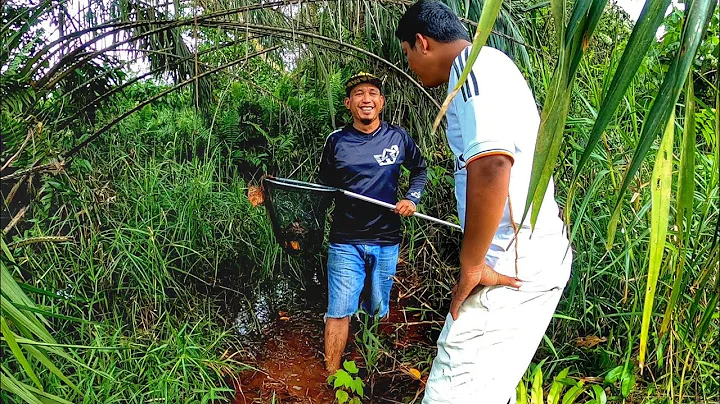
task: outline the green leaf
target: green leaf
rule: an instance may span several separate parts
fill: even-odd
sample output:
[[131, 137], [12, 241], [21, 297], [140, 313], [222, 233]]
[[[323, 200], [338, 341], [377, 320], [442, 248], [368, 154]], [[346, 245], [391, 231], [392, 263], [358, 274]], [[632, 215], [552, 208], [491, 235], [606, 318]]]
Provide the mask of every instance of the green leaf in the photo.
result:
[[565, 386], [562, 382], [565, 378], [566, 379], [570, 369], [571, 368], [567, 367], [560, 372], [554, 379], [547, 397], [547, 404], [558, 404]]
[[4, 296], [0, 296], [0, 306], [6, 317], [12, 321], [18, 327], [22, 327], [40, 338], [46, 342], [55, 343], [55, 342], [47, 331], [42, 325], [35, 322], [34, 316], [27, 316], [19, 310]]
[[566, 32], [565, 37], [565, 42], [567, 43], [571, 42], [576, 33], [580, 28], [581, 24], [587, 16], [589, 9], [593, 2], [589, 1], [580, 1], [575, 3], [571, 17], [568, 23]]
[[80, 392], [75, 384], [71, 381], [56, 367], [52, 361], [48, 359], [46, 355], [44, 354], [38, 349], [30, 345], [23, 346], [30, 355], [31, 355], [46, 367], [49, 371], [57, 376], [77, 393], [80, 394]]
[[361, 399], [357, 397], [353, 397], [350, 401], [349, 404], [362, 404]]
[[336, 374], [336, 378], [334, 381], [334, 388], [344, 387], [351, 388], [353, 380], [351, 376], [346, 372], [344, 370], [340, 369], [341, 370], [338, 370]]
[[518, 384], [516, 390], [516, 404], [527, 404], [527, 388], [523, 379], [521, 379]]
[[[666, 74], [659, 91], [653, 102], [652, 106], [644, 121], [640, 139], [630, 164], [626, 172], [620, 189], [618, 193], [613, 216], [618, 216], [623, 197], [635, 175], [643, 163], [646, 155], [652, 145], [662, 126], [666, 124], [674, 108], [696, 54], [699, 45], [704, 35], [708, 19], [716, 5], [716, 0], [696, 0], [691, 3], [686, 14], [681, 45]], [[609, 235], [614, 235], [615, 231], [611, 227], [608, 231]], [[612, 239], [608, 238], [608, 246], [612, 245]], [[617, 219], [611, 225], [617, 226]]]
[[677, 235], [686, 241], [692, 223], [692, 213], [695, 185], [695, 166], [696, 144], [696, 116], [695, 111], [696, 107], [692, 74], [692, 70], [688, 76], [685, 98], [686, 98], [685, 115], [679, 174], [677, 218], [676, 219], [679, 231]]
[[343, 367], [348, 373], [353, 374], [357, 374], [359, 370], [358, 369], [354, 361], [344, 361], [343, 366]]
[[336, 398], [340, 404], [342, 404], [348, 401], [349, 397], [349, 395], [346, 391], [342, 390], [336, 390]]
[[[720, 293], [715, 293], [711, 295], [699, 324], [697, 328], [696, 335], [696, 344], [700, 345], [699, 344], [703, 339], [713, 319], [717, 314], [717, 308], [718, 300], [720, 297]], [[716, 279], [716, 286], [716, 291], [720, 285], [720, 277]], [[714, 262], [717, 268], [717, 261]]]
[[29, 404], [43, 404], [34, 394], [29, 391], [29, 386], [15, 379], [11, 373], [3, 366], [2, 367], [3, 374], [0, 378], [0, 389], [7, 391], [19, 397]]
[[15, 334], [9, 329], [4, 316], [0, 316], [0, 329], [4, 338], [11, 350], [15, 358], [20, 364], [25, 371], [25, 372], [36, 385], [36, 386], [42, 390], [43, 388], [31, 365], [30, 365], [17, 342]]
[[651, 44], [655, 42], [657, 30], [662, 22], [671, 0], [651, 0], [646, 2], [636, 24], [635, 25], [616, 70], [606, 95], [603, 99], [583, 154], [576, 166], [573, 184], [578, 180], [579, 176], [592, 154], [603, 133], [628, 89]]
[[30, 307], [20, 304], [16, 304], [16, 307], [19, 309], [28, 311], [33, 313], [40, 314], [45, 317], [49, 317], [62, 319], [80, 323], [89, 324], [94, 324], [93, 322], [81, 318], [68, 316], [54, 313], [50, 311], [32, 307]]
[[623, 374], [621, 382], [621, 393], [624, 398], [629, 396], [635, 384], [635, 377], [634, 373], [631, 369], [627, 369]]
[[678, 229], [678, 236], [680, 252], [670, 298], [662, 322], [660, 333], [664, 334], [669, 327], [673, 311], [681, 294], [684, 275], [684, 267], [686, 259], [686, 255], [683, 250], [690, 241], [690, 232], [692, 224], [692, 214], [695, 184], [696, 125], [695, 118], [695, 98], [691, 71], [688, 76], [685, 98], [686, 98], [684, 127], [682, 141], [678, 186], [676, 225]]
[[0, 245], [6, 257], [10, 262], [15, 263], [15, 261], [14, 257], [10, 251], [3, 237], [1, 240], [0, 238]]
[[596, 404], [607, 404], [607, 396], [604, 390], [601, 386], [597, 385], [592, 385], [592, 389], [594, 394], [594, 399]]
[[531, 404], [543, 404], [543, 375], [540, 366], [538, 366], [535, 375], [533, 379], [531, 395]]
[[669, 219], [670, 202], [672, 179], [675, 114], [672, 113], [667, 123], [666, 130], [657, 154], [651, 181], [651, 196], [652, 200], [650, 246], [650, 254], [647, 283], [641, 327], [639, 361], [640, 366], [642, 370], [645, 360], [650, 323], [653, 313], [654, 299], [664, 253], [667, 230]]
[[608, 385], [611, 385], [617, 382], [622, 374], [623, 374], [624, 366], [621, 365], [614, 368], [605, 376], [604, 383]]
[[578, 399], [585, 389], [583, 381], [579, 381], [566, 393], [562, 400], [562, 404], [572, 404]]
[[23, 384], [23, 387], [29, 392], [33, 394], [44, 404], [74, 404], [69, 401], [57, 396], [38, 389], [30, 385]]
[[557, 100], [543, 106], [543, 114], [538, 135], [533, 162], [529, 190], [522, 222], [524, 222], [528, 209], [532, 205], [531, 222], [533, 230], [551, 177], [554, 171], [558, 154], [562, 143], [563, 135], [571, 98], [572, 91], [567, 86], [567, 80], [560, 71], [556, 70], [554, 79], [559, 87], [559, 94]]
[[551, 11], [554, 22], [556, 33], [556, 38], [559, 49], [563, 49], [565, 44], [564, 45], [563, 39], [565, 35], [565, 26], [566, 4], [566, 0], [551, 0]]
[[355, 377], [353, 381], [353, 391], [361, 397], [363, 397], [364, 393], [363, 389], [365, 384], [364, 383], [359, 377]]

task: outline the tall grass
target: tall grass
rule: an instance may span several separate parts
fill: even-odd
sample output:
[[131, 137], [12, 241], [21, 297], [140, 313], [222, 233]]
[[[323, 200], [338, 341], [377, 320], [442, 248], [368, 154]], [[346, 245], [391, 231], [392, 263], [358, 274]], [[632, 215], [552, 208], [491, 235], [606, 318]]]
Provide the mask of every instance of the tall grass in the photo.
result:
[[[223, 379], [244, 367], [231, 357], [244, 343], [223, 325], [217, 304], [203, 295], [201, 286], [215, 284], [233, 262], [231, 276], [253, 272], [258, 278], [280, 270], [303, 276], [309, 264], [288, 259], [276, 245], [263, 208], [252, 208], [245, 198], [247, 185], [266, 172], [313, 180], [324, 137], [347, 117], [342, 104], [342, 78], [359, 69], [387, 74], [388, 104], [384, 117], [407, 128], [420, 144], [430, 165], [427, 191], [419, 210], [454, 221], [452, 162], [441, 133], [431, 134], [434, 102], [379, 60], [356, 60], [334, 51], [319, 39], [294, 46], [303, 51], [292, 74], [259, 60], [215, 78], [216, 108], [208, 117], [189, 109], [197, 100], [181, 90], [139, 110], [78, 154], [68, 171], [33, 178], [44, 185], [26, 219], [9, 237], [3, 263], [30, 298], [22, 304], [44, 324], [54, 343], [18, 328], [19, 316], [7, 327], [20, 337], [16, 355], [3, 329], [3, 359], [3, 384], [11, 376], [36, 398], [49, 393], [73, 402], [209, 401], [226, 394]], [[585, 52], [562, 92], [569, 102], [567, 120], [554, 128], [562, 139], [554, 172], [557, 197], [569, 222], [574, 255], [573, 276], [537, 356], [518, 390], [530, 400], [565, 398], [579, 402], [715, 402], [720, 398], [719, 327], [717, 314], [720, 255], [718, 244], [718, 103], [706, 95], [718, 89], [697, 71], [674, 107], [676, 115], [669, 127], [676, 139], [664, 148], [673, 152], [658, 156], [660, 142], [649, 141], [642, 123], [648, 116], [667, 66], [654, 39], [653, 19], [643, 24], [650, 57], [633, 59], [637, 73], [618, 87], [614, 81], [628, 35], [610, 48], [593, 39], [586, 46], [571, 34], [565, 58]], [[250, 13], [264, 27], [317, 27], [326, 36], [363, 47], [390, 62], [403, 60], [391, 29], [403, 2], [305, 2], [291, 18], [266, 9]], [[406, 308], [421, 321], [440, 325], [457, 272], [459, 235], [416, 220], [404, 220], [403, 260], [408, 264], [402, 290], [418, 304]], [[521, 17], [533, 30], [532, 66], [524, 66], [540, 101], [547, 102], [548, 88], [558, 81], [546, 52], [561, 46], [549, 21], [551, 9], [534, 7]], [[661, 246], [652, 242], [652, 162], [666, 157], [676, 181], [669, 189], [671, 195], [682, 195], [681, 202], [670, 199], [668, 232]], [[394, 349], [380, 347], [371, 334], [362, 334], [373, 350], [393, 353], [369, 360], [375, 368], [415, 368], [427, 373], [433, 353], [431, 344]], [[168, 88], [136, 82], [96, 111], [98, 127]], [[73, 132], [41, 132], [26, 153], [35, 160], [47, 150], [73, 146]], [[628, 197], [614, 204], [633, 154], [643, 138], [648, 152], [636, 159], [638, 173], [627, 184]], [[645, 304], [651, 249], [665, 249], [663, 259], [652, 259], [657, 284], [652, 305]], [[240, 46], [201, 59], [218, 65], [245, 55]], [[33, 401], [23, 396], [2, 389], [3, 402]], [[618, 231], [608, 249], [607, 236], [615, 211]], [[639, 346], [647, 344], [644, 372], [640, 374]], [[45, 354], [59, 370], [55, 372], [32, 349]], [[75, 125], [71, 130], [91, 134], [93, 129]], [[356, 28], [361, 16], [367, 22], [365, 33]], [[595, 36], [609, 33], [601, 20]], [[705, 89], [692, 97], [690, 83]], [[455, 1], [452, 6], [462, 11], [465, 1]], [[597, 126], [598, 116], [605, 120], [606, 128]], [[645, 306], [646, 327], [641, 326]]]
[[[19, 382], [31, 386], [41, 379], [44, 391], [74, 402], [145, 402], [152, 400], [175, 402], [227, 400], [231, 396], [224, 379], [237, 374], [244, 366], [231, 357], [242, 349], [236, 336], [221, 326], [216, 302], [192, 290], [215, 284], [219, 269], [225, 269], [228, 261], [236, 262], [237, 277], [245, 272], [274, 270], [274, 264], [264, 258], [275, 249], [263, 210], [251, 207], [245, 196], [246, 186], [241, 178], [228, 177], [219, 152], [212, 150], [206, 155], [180, 161], [168, 158], [168, 149], [179, 155], [186, 149], [183, 139], [150, 130], [138, 130], [137, 124], [166, 127], [178, 117], [161, 111], [123, 126], [112, 141], [101, 143], [88, 150], [71, 170], [55, 178], [36, 209], [37, 219], [15, 239], [20, 240], [63, 234], [71, 241], [56, 243], [11, 244], [8, 249], [18, 272], [26, 275], [26, 289], [48, 291], [33, 296], [45, 312], [48, 325], [56, 341], [71, 343], [66, 347], [70, 360], [56, 354], [52, 356], [59, 371], [56, 376], [38, 365], [36, 353], [25, 366], [21, 356], [3, 356], [3, 368]], [[23, 397], [2, 392], [5, 401], [12, 402]], [[181, 112], [189, 122], [196, 123], [190, 111]], [[26, 349], [32, 349], [34, 342], [25, 342]], [[41, 369], [38, 376], [31, 369]], [[147, 141], [151, 135], [157, 142]]]

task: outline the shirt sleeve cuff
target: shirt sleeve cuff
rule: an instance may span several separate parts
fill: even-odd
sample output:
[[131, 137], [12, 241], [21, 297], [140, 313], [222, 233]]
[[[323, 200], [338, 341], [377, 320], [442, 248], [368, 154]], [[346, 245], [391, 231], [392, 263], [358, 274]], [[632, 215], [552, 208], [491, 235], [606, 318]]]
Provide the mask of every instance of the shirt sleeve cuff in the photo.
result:
[[413, 203], [413, 206], [414, 204], [416, 209], [420, 201], [419, 198], [414, 197], [409, 194], [405, 196], [405, 200], [406, 199]]
[[472, 161], [482, 157], [485, 157], [495, 155], [504, 155], [510, 157], [514, 164], [514, 148], [512, 144], [508, 144], [508, 142], [490, 141], [486, 141], [484, 142], [474, 142], [468, 145], [463, 154], [467, 165]]

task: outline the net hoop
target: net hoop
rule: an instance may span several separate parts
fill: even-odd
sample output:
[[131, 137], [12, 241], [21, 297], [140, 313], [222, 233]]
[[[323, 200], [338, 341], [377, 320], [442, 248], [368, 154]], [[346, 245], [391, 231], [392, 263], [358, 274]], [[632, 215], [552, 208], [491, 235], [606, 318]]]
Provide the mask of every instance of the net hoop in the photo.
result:
[[308, 257], [307, 253], [319, 252], [313, 250], [312, 245], [317, 245], [311, 242], [309, 247], [306, 243], [311, 239], [304, 238], [304, 235], [292, 234], [286, 227], [288, 223], [287, 217], [283, 213], [283, 208], [276, 204], [274, 192], [272, 190], [294, 193], [311, 193], [321, 197], [311, 210], [320, 215], [315, 217], [312, 223], [304, 223], [312, 225], [304, 229], [315, 229], [320, 232], [317, 237], [320, 237], [319, 243], [321, 244], [324, 237], [325, 221], [325, 213], [330, 204], [333, 194], [339, 191], [335, 188], [296, 180], [266, 176], [261, 179], [265, 196], [264, 205], [271, 222], [275, 238], [283, 250], [290, 255]]
[[265, 181], [270, 182], [281, 188], [292, 189], [327, 192], [331, 193], [338, 192], [338, 189], [327, 186], [296, 180], [286, 179], [281, 179], [267, 176], [262, 180]]

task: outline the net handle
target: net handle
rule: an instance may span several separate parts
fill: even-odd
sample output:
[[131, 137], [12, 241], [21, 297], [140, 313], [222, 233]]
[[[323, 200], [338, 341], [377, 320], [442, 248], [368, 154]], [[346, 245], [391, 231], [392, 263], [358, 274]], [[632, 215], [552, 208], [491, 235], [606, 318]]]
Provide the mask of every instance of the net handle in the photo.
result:
[[339, 189], [323, 185], [311, 183], [303, 181], [289, 179], [269, 176], [266, 176], [263, 180], [280, 185], [291, 186], [300, 189], [316, 191], [320, 191], [335, 192], [341, 191]]
[[[270, 181], [277, 183], [294, 186], [303, 189], [317, 190], [334, 191], [339, 192], [349, 197], [367, 202], [390, 209], [395, 209], [395, 205], [369, 197], [339, 188], [316, 184], [303, 181], [268, 176], [264, 179]], [[461, 226], [424, 214], [415, 212], [412, 216], [427, 220], [453, 228], [462, 231]]]

